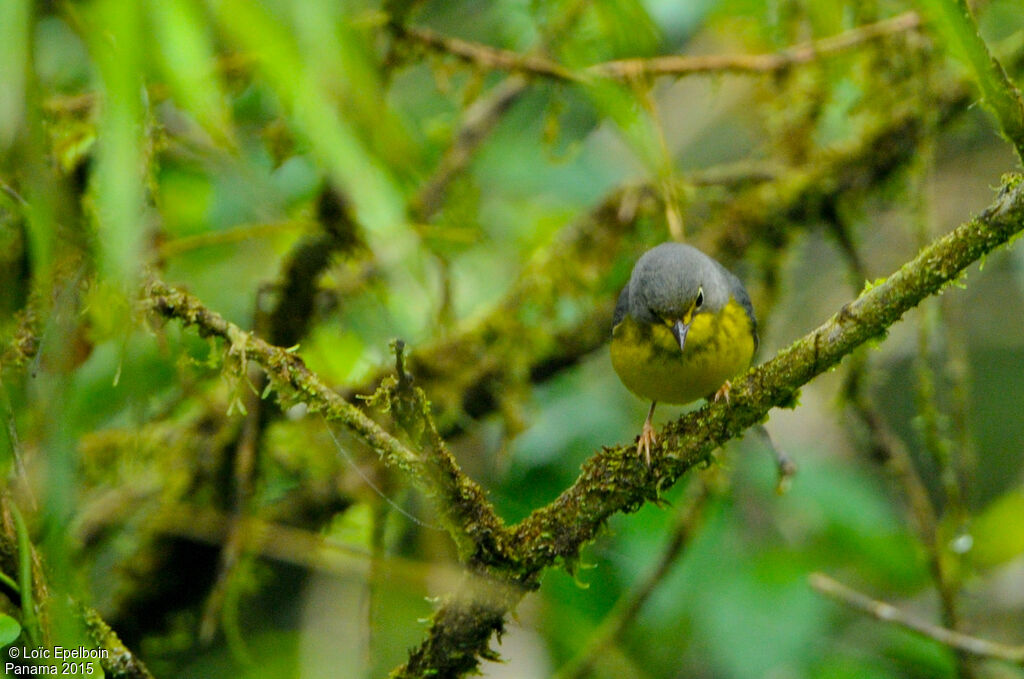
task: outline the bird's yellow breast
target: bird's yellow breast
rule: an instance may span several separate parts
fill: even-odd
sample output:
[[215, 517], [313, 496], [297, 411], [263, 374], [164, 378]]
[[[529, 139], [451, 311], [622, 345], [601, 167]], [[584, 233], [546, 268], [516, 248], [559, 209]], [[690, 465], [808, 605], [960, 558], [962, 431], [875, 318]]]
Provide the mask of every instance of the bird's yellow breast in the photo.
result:
[[640, 323], [627, 314], [613, 330], [611, 356], [614, 369], [630, 391], [643, 398], [660, 402], [683, 404], [714, 393], [727, 380], [737, 375], [749, 367], [755, 348], [752, 324], [744, 308], [732, 298], [718, 313], [704, 312], [694, 316], [682, 351], [667, 325]]

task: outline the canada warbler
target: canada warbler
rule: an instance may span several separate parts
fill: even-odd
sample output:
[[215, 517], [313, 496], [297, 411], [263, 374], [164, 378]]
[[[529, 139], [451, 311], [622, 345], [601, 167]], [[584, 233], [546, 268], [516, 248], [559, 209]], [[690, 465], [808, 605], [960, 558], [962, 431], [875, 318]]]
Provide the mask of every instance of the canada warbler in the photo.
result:
[[619, 296], [614, 314], [611, 349], [613, 367], [626, 387], [636, 395], [653, 401], [636, 446], [650, 464], [650, 447], [657, 439], [650, 420], [658, 401], [683, 405], [699, 398], [728, 399], [729, 380], [749, 367], [758, 342], [756, 321], [749, 296], [739, 279], [714, 260], [693, 247], [678, 243], [664, 243], [646, 252], [635, 264], [629, 282]]

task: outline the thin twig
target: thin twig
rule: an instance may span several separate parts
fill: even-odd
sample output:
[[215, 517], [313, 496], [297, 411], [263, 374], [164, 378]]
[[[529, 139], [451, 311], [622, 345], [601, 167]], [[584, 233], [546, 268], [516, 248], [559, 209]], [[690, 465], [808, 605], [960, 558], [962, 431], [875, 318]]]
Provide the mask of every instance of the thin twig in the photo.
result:
[[29, 477], [15, 419], [14, 411], [9, 398], [6, 387], [2, 379], [2, 364], [0, 364], [0, 416], [4, 420], [3, 427], [13, 461], [17, 480], [27, 498], [33, 512], [39, 508]]
[[[868, 393], [864, 383], [867, 375], [868, 357], [860, 353], [851, 362], [843, 386], [843, 394], [854, 415], [860, 420], [868, 435], [867, 443], [873, 459], [884, 464], [901, 485], [909, 505], [912, 522], [919, 538], [927, 553], [929, 569], [938, 591], [944, 624], [955, 629], [957, 624], [956, 600], [957, 588], [951, 581], [945, 562], [945, 552], [938, 530], [938, 512], [916, 465], [903, 439], [892, 431]], [[839, 244], [855, 289], [870, 279], [846, 219], [836, 213], [829, 223]], [[920, 196], [914, 218], [918, 225], [919, 247], [927, 244], [924, 216], [925, 198]], [[930, 157], [930, 135], [925, 134], [922, 139], [923, 150], [917, 159], [921, 163], [920, 156]], [[926, 320], [922, 320], [919, 337], [924, 341]], [[960, 675], [969, 674], [969, 669], [960, 662]], [[914, 191], [915, 195], [923, 193], [925, 186], [917, 186]]]
[[528, 80], [521, 75], [516, 74], [507, 78], [492, 89], [487, 96], [474, 103], [465, 113], [460, 127], [451, 146], [446, 150], [435, 172], [424, 185], [411, 203], [415, 219], [420, 222], [429, 221], [441, 207], [445, 193], [452, 180], [469, 164], [473, 154], [511, 106], [527, 88]]
[[531, 54], [524, 55], [442, 35], [427, 28], [411, 27], [392, 23], [391, 28], [399, 38], [408, 37], [427, 46], [488, 68], [511, 71], [513, 75], [498, 84], [487, 95], [468, 108], [451, 145], [445, 152], [435, 172], [425, 183], [411, 203], [414, 220], [427, 223], [441, 207], [445, 193], [452, 180], [468, 166], [474, 153], [497, 125], [505, 114], [527, 89], [530, 81], [523, 75], [552, 66], [551, 76], [574, 79], [569, 71], [551, 61], [545, 56], [549, 43], [561, 39], [587, 6], [586, 0], [577, 0], [556, 18], [555, 24], [547, 28]]
[[[255, 482], [256, 456], [260, 435], [262, 402], [257, 394], [248, 393], [246, 397], [248, 410], [233, 452], [233, 473], [231, 478], [233, 491], [231, 521], [219, 555], [217, 574], [207, 596], [200, 619], [198, 636], [201, 643], [207, 646], [212, 642], [222, 615], [231, 579], [235, 573], [247, 539], [243, 519], [249, 511]], [[254, 376], [256, 384], [267, 381], [264, 375]]]
[[1016, 664], [1024, 664], [1024, 646], [1011, 646], [971, 636], [929, 623], [914, 617], [891, 604], [874, 599], [847, 586], [821, 573], [812, 573], [809, 577], [809, 583], [818, 592], [878, 620], [891, 623], [910, 631], [934, 640], [952, 649], [980, 657], [997, 659]]
[[844, 389], [846, 399], [867, 431], [871, 457], [886, 465], [902, 487], [906, 496], [914, 526], [921, 540], [927, 547], [934, 562], [934, 547], [937, 531], [937, 518], [926, 487], [914, 465], [910, 453], [903, 440], [891, 431], [863, 385], [866, 373], [866, 357], [857, 355], [856, 361], [851, 364]]
[[487, 69], [528, 73], [568, 81], [578, 81], [579, 77], [569, 69], [546, 57], [536, 54], [525, 55], [516, 52], [458, 38], [446, 36], [429, 28], [408, 26], [401, 29], [400, 36], [439, 52], [448, 54], [468, 63]]
[[[954, 462], [952, 444], [945, 432], [936, 393], [936, 376], [930, 360], [934, 329], [939, 320], [935, 316], [942, 311], [936, 299], [923, 306], [918, 328], [918, 352], [914, 362], [914, 392], [922, 443], [925, 451], [932, 457], [938, 469], [944, 492], [944, 506], [938, 506], [933, 502], [933, 514], [959, 521], [966, 515]], [[934, 160], [935, 120], [926, 101], [924, 107], [926, 132], [922, 137], [912, 177], [913, 231], [919, 246], [925, 245], [933, 236], [933, 222], [931, 206], [931, 176]], [[929, 554], [929, 563], [939, 596], [942, 625], [956, 632], [960, 626], [960, 616], [958, 611], [960, 584], [956, 574], [961, 571], [958, 554], [947, 549], [944, 538], [936, 528], [934, 533], [926, 536], [924, 541]], [[974, 675], [969, 658], [957, 653], [957, 677], [969, 679]], [[927, 93], [927, 80], [921, 87]], [[925, 69], [923, 78], [927, 79], [929, 73]]]
[[288, 218], [283, 220], [243, 225], [220, 231], [213, 231], [177, 238], [159, 243], [156, 248], [156, 257], [160, 259], [174, 257], [198, 249], [229, 245], [249, 240], [266, 239], [283, 234], [302, 231], [312, 226], [312, 222], [304, 218]]
[[0, 180], [0, 190], [20, 205], [24, 207], [28, 205], [27, 201], [20, 195], [16, 189], [5, 181]]
[[919, 14], [910, 11], [885, 20], [855, 28], [833, 36], [796, 45], [779, 52], [749, 55], [711, 55], [701, 56], [671, 55], [649, 58], [622, 59], [592, 65], [577, 73], [548, 58], [537, 55], [523, 55], [512, 51], [447, 36], [423, 27], [408, 27], [404, 29], [404, 36], [423, 45], [483, 68], [516, 72], [570, 82], [584, 82], [591, 77], [629, 80], [647, 76], [681, 76], [713, 73], [758, 74], [772, 73], [846, 51], [872, 41], [917, 29], [921, 24]]
[[796, 65], [804, 64], [858, 47], [868, 42], [913, 30], [921, 25], [920, 17], [916, 12], [910, 11], [882, 21], [857, 27], [833, 36], [796, 45], [778, 52], [752, 55], [718, 55], [696, 56], [674, 55], [656, 57], [648, 59], [625, 59], [595, 65], [588, 68], [586, 72], [618, 79], [632, 79], [645, 76], [680, 76], [705, 73], [761, 74], [778, 72]]

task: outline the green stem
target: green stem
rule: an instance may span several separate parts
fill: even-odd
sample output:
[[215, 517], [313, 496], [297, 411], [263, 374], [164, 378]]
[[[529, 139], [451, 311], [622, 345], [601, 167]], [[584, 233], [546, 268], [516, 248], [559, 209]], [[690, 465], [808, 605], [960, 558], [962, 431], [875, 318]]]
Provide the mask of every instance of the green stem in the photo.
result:
[[8, 587], [16, 593], [20, 594], [21, 589], [17, 583], [9, 576], [6, 573], [0, 572], [0, 583], [2, 583]]
[[15, 524], [18, 548], [18, 577], [24, 628], [27, 632], [33, 644], [40, 645], [42, 637], [38, 618], [35, 608], [32, 572], [32, 548], [25, 522], [17, 508], [11, 502], [10, 507]]
[[944, 36], [966, 59], [972, 70], [985, 102], [996, 116], [1003, 134], [1014, 146], [1020, 158], [1024, 161], [1024, 100], [1019, 89], [1012, 83], [1003, 67], [990, 52], [979, 31], [978, 26], [966, 0], [920, 0], [926, 9], [936, 19]]

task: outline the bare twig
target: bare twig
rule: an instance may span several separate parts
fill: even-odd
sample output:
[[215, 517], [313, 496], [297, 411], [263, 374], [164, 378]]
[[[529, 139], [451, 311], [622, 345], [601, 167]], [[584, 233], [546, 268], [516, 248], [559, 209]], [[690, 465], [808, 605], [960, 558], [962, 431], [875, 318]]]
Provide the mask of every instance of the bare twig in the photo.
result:
[[[212, 643], [226, 600], [229, 584], [241, 557], [247, 537], [243, 520], [248, 511], [255, 484], [256, 456], [260, 437], [262, 404], [257, 394], [247, 394], [248, 408], [233, 454], [232, 488], [233, 492], [231, 521], [218, 559], [218, 571], [205, 603], [199, 625], [199, 639], [202, 644]], [[256, 380], [257, 384], [265, 382], [265, 378]]]
[[512, 75], [496, 86], [483, 98], [474, 103], [465, 113], [460, 127], [451, 146], [446, 150], [435, 172], [424, 185], [411, 203], [417, 220], [423, 222], [428, 221], [442, 205], [444, 195], [451, 182], [469, 163], [473, 154], [501, 119], [504, 114], [526, 89], [528, 84], [527, 79], [520, 75]]
[[162, 259], [173, 257], [198, 249], [228, 245], [246, 241], [273, 237], [279, 234], [302, 230], [310, 226], [309, 220], [288, 218], [283, 220], [243, 225], [220, 231], [212, 231], [165, 241], [156, 246], [156, 257]]
[[926, 486], [914, 467], [910, 453], [902, 439], [892, 432], [864, 388], [863, 382], [866, 374], [865, 357], [858, 355], [856, 362], [852, 363], [844, 386], [845, 398], [866, 429], [871, 457], [886, 465], [901, 485], [906, 496], [915, 528], [923, 543], [928, 545], [929, 553], [933, 555], [937, 531], [937, 519]]
[[651, 58], [622, 59], [593, 65], [577, 73], [548, 58], [537, 55], [526, 55], [482, 44], [445, 36], [426, 28], [406, 27], [403, 36], [427, 47], [450, 55], [483, 68], [516, 72], [570, 82], [583, 82], [592, 77], [628, 80], [646, 76], [680, 76], [717, 73], [756, 74], [772, 73], [846, 51], [872, 41], [917, 29], [922, 24], [917, 12], [906, 12], [892, 18], [858, 27], [834, 36], [797, 45], [778, 52], [752, 55], [716, 55], [698, 56], [670, 55]]
[[936, 641], [952, 649], [981, 657], [998, 659], [1017, 664], [1024, 664], [1024, 646], [1011, 646], [971, 636], [931, 624], [915, 617], [888, 603], [873, 599], [821, 573], [814, 573], [809, 576], [810, 585], [818, 592], [881, 621], [888, 622]]
[[529, 83], [525, 74], [550, 66], [556, 69], [549, 74], [555, 77], [574, 78], [569, 71], [549, 60], [544, 54], [550, 43], [559, 40], [586, 7], [586, 1], [577, 0], [556, 17], [555, 24], [544, 30], [540, 41], [531, 54], [524, 55], [442, 35], [426, 28], [411, 27], [393, 22], [389, 25], [398, 38], [408, 38], [437, 50], [457, 56], [465, 61], [493, 69], [510, 71], [514, 74], [494, 87], [486, 97], [475, 102], [465, 113], [451, 145], [445, 152], [433, 175], [428, 179], [411, 203], [414, 217], [419, 222], [429, 221], [441, 207], [445, 192], [454, 178], [468, 166], [473, 154], [501, 120], [504, 115], [526, 90]]
[[[935, 391], [937, 372], [931, 363], [931, 347], [937, 322], [942, 325], [943, 300], [929, 300], [922, 310], [918, 326], [918, 355], [915, 361], [915, 396], [922, 443], [937, 465], [944, 492], [942, 505], [928, 496], [935, 515], [961, 529], [967, 517], [954, 445], [949, 436]], [[937, 119], [928, 94], [932, 89], [932, 72], [923, 53], [920, 57], [920, 97], [923, 114], [924, 133], [911, 171], [910, 200], [913, 211], [913, 229], [919, 246], [923, 246], [935, 236], [932, 177], [934, 172]], [[928, 555], [929, 566], [938, 593], [943, 627], [959, 632], [962, 624], [960, 613], [960, 591], [965, 572], [962, 550], [950, 549], [947, 537], [934, 525], [933, 533], [922, 536]], [[955, 655], [955, 676], [959, 679], [973, 679], [977, 674], [973, 658], [959, 650]]]
[[0, 190], [7, 195], [21, 206], [28, 206], [27, 202], [14, 187], [1, 179], [0, 180]]
[[400, 36], [436, 51], [448, 54], [468, 63], [488, 69], [527, 73], [569, 81], [579, 81], [579, 76], [573, 74], [571, 70], [544, 56], [536, 54], [525, 55], [512, 51], [444, 35], [428, 28], [408, 26], [401, 29]]
[[778, 72], [794, 66], [809, 63], [823, 57], [840, 53], [878, 39], [892, 36], [918, 28], [922, 22], [916, 12], [906, 12], [892, 18], [858, 27], [830, 37], [804, 43], [773, 53], [750, 55], [719, 55], [697, 56], [672, 55], [643, 59], [627, 59], [598, 64], [588, 68], [586, 72], [618, 79], [632, 79], [645, 76], [680, 76], [707, 73], [761, 74]]
[[[890, 429], [864, 386], [869, 358], [861, 353], [850, 364], [844, 383], [843, 394], [854, 415], [861, 421], [868, 434], [867, 445], [873, 459], [884, 464], [902, 487], [910, 508], [911, 520], [928, 557], [928, 565], [939, 596], [943, 622], [948, 627], [955, 629], [958, 623], [956, 600], [958, 590], [947, 565], [947, 553], [938, 530], [938, 513], [917, 467], [904, 441]], [[927, 120], [915, 161], [914, 212], [913, 219], [919, 247], [927, 245], [929, 239], [926, 176], [932, 157], [934, 120]], [[836, 213], [828, 222], [846, 261], [854, 289], [858, 290], [870, 278], [847, 221], [842, 214]], [[919, 339], [922, 343], [920, 361], [927, 353], [927, 319], [922, 319], [919, 329]], [[960, 676], [969, 676], [970, 670], [960, 658]], [[919, 375], [918, 386], [920, 391], [922, 378], [930, 383], [930, 373]]]

